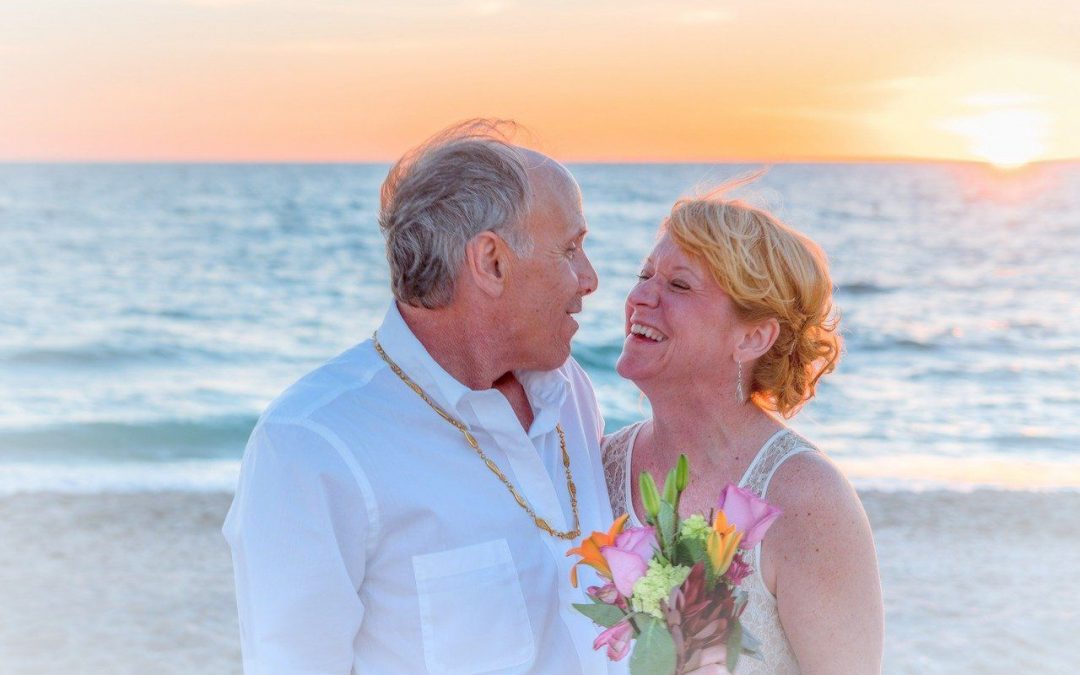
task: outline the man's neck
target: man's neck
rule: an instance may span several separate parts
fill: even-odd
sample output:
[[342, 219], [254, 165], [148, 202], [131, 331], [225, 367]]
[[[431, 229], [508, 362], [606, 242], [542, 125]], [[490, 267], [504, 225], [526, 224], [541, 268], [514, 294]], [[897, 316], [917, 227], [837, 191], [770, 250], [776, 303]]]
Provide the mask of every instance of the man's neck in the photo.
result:
[[501, 363], [501, 350], [492, 338], [492, 331], [484, 330], [479, 317], [466, 315], [462, 312], [451, 308], [433, 310], [418, 308], [398, 303], [398, 309], [405, 323], [428, 353], [447, 373], [472, 390], [484, 390], [493, 388], [497, 382], [508, 376], [512, 376], [510, 369]]

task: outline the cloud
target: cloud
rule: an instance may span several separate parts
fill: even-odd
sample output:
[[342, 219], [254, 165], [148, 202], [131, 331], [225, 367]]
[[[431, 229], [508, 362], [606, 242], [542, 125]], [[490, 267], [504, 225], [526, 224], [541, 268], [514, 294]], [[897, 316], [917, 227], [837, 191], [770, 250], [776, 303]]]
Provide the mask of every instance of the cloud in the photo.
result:
[[470, 0], [463, 3], [462, 7], [469, 13], [481, 16], [492, 16], [504, 13], [514, 8], [515, 3], [504, 0]]
[[676, 14], [676, 20], [680, 23], [696, 25], [700, 24], [715, 23], [720, 23], [730, 21], [735, 18], [735, 13], [728, 9], [711, 7], [713, 8], [701, 8], [685, 10]]
[[170, 2], [164, 4], [181, 4], [199, 7], [218, 8], [227, 8], [239, 6], [248, 6], [258, 4], [260, 0], [180, 0], [177, 2]]
[[430, 45], [430, 41], [415, 39], [387, 38], [383, 39], [370, 39], [351, 41], [317, 40], [285, 42], [286, 43], [259, 45], [255, 47], [259, 50], [279, 50], [304, 53], [327, 54], [336, 54], [356, 52], [373, 52], [381, 54], [418, 51]]
[[1044, 101], [1044, 97], [1037, 96], [1028, 92], [1012, 91], [998, 91], [996, 92], [980, 92], [961, 99], [961, 103], [972, 107], [983, 108], [1010, 108], [1036, 105]]

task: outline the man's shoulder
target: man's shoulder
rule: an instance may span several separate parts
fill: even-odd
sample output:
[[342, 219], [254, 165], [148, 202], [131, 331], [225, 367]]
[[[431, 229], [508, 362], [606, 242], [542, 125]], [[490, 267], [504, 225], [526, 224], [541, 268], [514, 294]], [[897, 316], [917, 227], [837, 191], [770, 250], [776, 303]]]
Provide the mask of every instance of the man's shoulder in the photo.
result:
[[309, 420], [317, 416], [320, 411], [332, 406], [344, 396], [362, 394], [369, 387], [374, 376], [386, 366], [378, 357], [368, 339], [346, 350], [307, 373], [288, 387], [271, 402], [260, 417], [260, 425], [278, 422]]

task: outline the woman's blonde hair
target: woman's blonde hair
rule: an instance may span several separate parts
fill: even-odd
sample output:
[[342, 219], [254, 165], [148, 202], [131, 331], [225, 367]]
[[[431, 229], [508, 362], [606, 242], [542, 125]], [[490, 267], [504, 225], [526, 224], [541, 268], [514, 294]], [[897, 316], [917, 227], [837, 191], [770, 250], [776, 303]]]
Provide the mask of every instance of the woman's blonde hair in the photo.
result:
[[757, 176], [721, 186], [704, 197], [679, 199], [661, 227], [683, 251], [703, 261], [721, 287], [732, 299], [742, 320], [753, 323], [774, 317], [779, 323], [779, 335], [770, 349], [757, 360], [748, 379], [748, 395], [760, 406], [789, 418], [814, 395], [818, 380], [836, 367], [843, 345], [838, 331], [839, 317], [832, 299], [832, 285], [826, 256], [819, 245], [766, 212], [738, 200], [729, 200], [724, 196], [731, 190], [753, 180]]

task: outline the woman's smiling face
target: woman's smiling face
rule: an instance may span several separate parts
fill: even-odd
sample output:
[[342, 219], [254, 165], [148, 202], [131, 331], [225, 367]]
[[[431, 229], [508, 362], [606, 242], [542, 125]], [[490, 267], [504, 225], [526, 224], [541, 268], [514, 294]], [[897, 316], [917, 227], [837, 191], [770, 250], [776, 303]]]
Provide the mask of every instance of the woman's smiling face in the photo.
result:
[[638, 282], [628, 295], [625, 306], [625, 338], [623, 351], [616, 365], [617, 373], [639, 385], [659, 379], [688, 383], [696, 376], [723, 377], [734, 371], [733, 354], [737, 330], [741, 325], [731, 298], [719, 286], [703, 261], [682, 249], [665, 233], [644, 262]]

